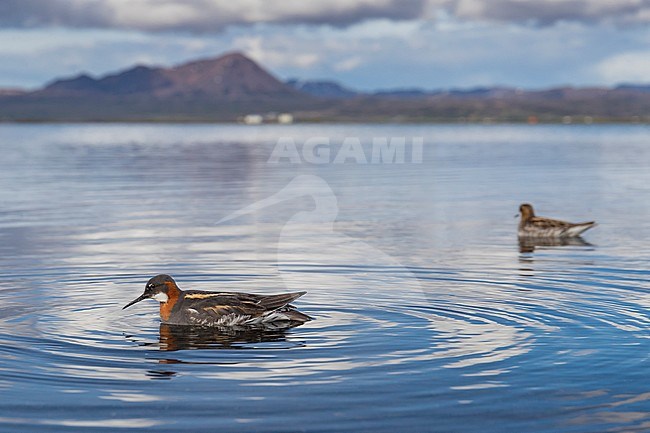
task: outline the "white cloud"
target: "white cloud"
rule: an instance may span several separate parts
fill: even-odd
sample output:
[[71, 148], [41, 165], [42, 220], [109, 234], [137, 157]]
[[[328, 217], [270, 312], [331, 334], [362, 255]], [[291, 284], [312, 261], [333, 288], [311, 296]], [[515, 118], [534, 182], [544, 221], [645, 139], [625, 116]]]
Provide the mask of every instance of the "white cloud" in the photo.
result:
[[602, 80], [608, 84], [631, 83], [650, 83], [650, 50], [642, 51], [626, 52], [612, 56], [604, 60], [597, 65], [596, 69]]
[[361, 65], [362, 61], [361, 57], [355, 56], [356, 57], [351, 57], [339, 62], [334, 65], [334, 70], [339, 71], [349, 71], [355, 69]]
[[369, 20], [343, 27], [272, 24], [260, 24], [248, 27], [229, 27], [220, 33], [150, 32], [117, 30], [23, 29], [0, 30], [0, 51], [4, 61], [0, 63], [0, 86], [36, 86], [57, 77], [75, 75], [84, 71], [99, 75], [132, 67], [136, 63], [155, 65], [173, 65], [197, 58], [213, 57], [228, 51], [239, 50], [250, 56], [280, 78], [332, 79], [350, 87], [366, 90], [401, 87], [448, 88], [498, 84], [538, 88], [562, 84], [585, 85], [611, 84], [623, 81], [643, 81], [649, 75], [647, 65], [650, 28], [630, 26], [625, 28], [608, 25], [560, 22], [552, 26], [534, 26], [488, 21], [479, 22], [459, 20], [451, 16], [439, 16], [436, 21], [409, 21], [397, 22], [384, 19]]
[[150, 35], [142, 33], [110, 30], [56, 30], [32, 29], [30, 30], [0, 30], [0, 55], [4, 59], [0, 64], [0, 87], [37, 87], [56, 78], [73, 76], [85, 72], [95, 75], [101, 75], [132, 67], [136, 64], [142, 64], [154, 66], [169, 66], [198, 58], [214, 56], [232, 49], [229, 41], [223, 41], [217, 38], [206, 38], [172, 35]]
[[290, 38], [279, 37], [285, 42], [280, 44], [268, 44], [265, 37], [259, 36], [245, 36], [236, 38], [232, 44], [234, 49], [242, 51], [252, 58], [260, 63], [264, 66], [273, 69], [291, 67], [302, 69], [310, 68], [319, 63], [319, 55], [314, 52], [313, 47], [306, 47], [293, 43], [294, 49], [287, 49], [288, 46], [292, 45]]

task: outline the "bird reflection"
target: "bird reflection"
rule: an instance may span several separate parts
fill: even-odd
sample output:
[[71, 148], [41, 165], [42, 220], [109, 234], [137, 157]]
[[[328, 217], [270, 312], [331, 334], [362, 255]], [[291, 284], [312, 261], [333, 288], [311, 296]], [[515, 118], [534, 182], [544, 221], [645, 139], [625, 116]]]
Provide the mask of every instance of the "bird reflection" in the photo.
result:
[[519, 237], [519, 253], [533, 253], [537, 247], [550, 247], [573, 246], [594, 246], [580, 237], [556, 238], [533, 238]]
[[[169, 352], [187, 350], [196, 350], [207, 349], [218, 350], [222, 349], [237, 350], [255, 348], [248, 345], [255, 343], [286, 342], [286, 332], [293, 327], [300, 326], [300, 324], [282, 328], [261, 328], [205, 327], [198, 327], [161, 324], [159, 331], [159, 341], [158, 346], [160, 351]], [[177, 373], [171, 365], [178, 364], [209, 364], [213, 365], [224, 364], [231, 364], [233, 360], [225, 361], [221, 359], [216, 359], [212, 361], [195, 361], [185, 360], [180, 358], [164, 357], [157, 360], [160, 367], [165, 369], [156, 369], [148, 370], [146, 374], [153, 379], [172, 379]], [[151, 342], [144, 345], [151, 345]]]
[[286, 341], [286, 331], [291, 328], [286, 327], [282, 328], [263, 328], [209, 327], [197, 327], [160, 324], [159, 347], [161, 351], [170, 351], [204, 349], [239, 349], [241, 344], [245, 344], [265, 342], [277, 342]]

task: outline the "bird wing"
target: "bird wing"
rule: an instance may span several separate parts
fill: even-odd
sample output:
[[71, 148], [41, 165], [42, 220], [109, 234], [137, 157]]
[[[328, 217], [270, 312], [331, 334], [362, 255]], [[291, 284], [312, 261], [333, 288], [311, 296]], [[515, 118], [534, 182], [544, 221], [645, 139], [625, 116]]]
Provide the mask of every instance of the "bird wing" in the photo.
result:
[[199, 300], [194, 308], [204, 311], [209, 314], [218, 317], [231, 314], [255, 316], [261, 314], [265, 311], [264, 307], [258, 304], [256, 299], [240, 294], [219, 294], [219, 295]]
[[587, 222], [571, 224], [569, 228], [566, 231], [569, 236], [579, 236], [580, 234], [596, 225], [597, 224], [593, 221], [589, 222]]
[[570, 227], [574, 224], [568, 222], [549, 218], [541, 217], [534, 217], [529, 220], [529, 223], [537, 228], [542, 229], [550, 229], [554, 228], [559, 229], [565, 229]]
[[267, 310], [275, 310], [285, 306], [291, 302], [297, 299], [308, 292], [303, 291], [298, 292], [274, 295], [261, 295], [257, 303], [263, 307]]
[[184, 300], [198, 307], [217, 305], [237, 307], [246, 307], [254, 310], [258, 308], [266, 310], [274, 310], [283, 307], [307, 293], [305, 291], [273, 295], [264, 295], [241, 293], [189, 291], [184, 295]]
[[311, 318], [301, 313], [296, 315], [289, 303], [307, 292], [301, 292], [273, 295], [261, 295], [241, 293], [220, 293], [193, 291], [185, 293], [185, 301], [189, 319], [197, 324], [205, 325], [222, 324], [243, 324], [251, 320], [264, 317], [275, 312], [282, 314], [285, 320], [306, 321]]

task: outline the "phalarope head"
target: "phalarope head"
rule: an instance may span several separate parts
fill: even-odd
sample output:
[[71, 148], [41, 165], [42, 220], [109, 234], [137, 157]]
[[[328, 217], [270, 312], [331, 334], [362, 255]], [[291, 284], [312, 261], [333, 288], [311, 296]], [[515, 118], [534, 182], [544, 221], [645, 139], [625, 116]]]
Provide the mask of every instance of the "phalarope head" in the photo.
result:
[[171, 276], [165, 274], [161, 274], [150, 279], [147, 283], [143, 294], [123, 307], [125, 309], [143, 300], [151, 298], [156, 300], [162, 303], [166, 303], [169, 299], [170, 295], [170, 290], [177, 290], [177, 284]]

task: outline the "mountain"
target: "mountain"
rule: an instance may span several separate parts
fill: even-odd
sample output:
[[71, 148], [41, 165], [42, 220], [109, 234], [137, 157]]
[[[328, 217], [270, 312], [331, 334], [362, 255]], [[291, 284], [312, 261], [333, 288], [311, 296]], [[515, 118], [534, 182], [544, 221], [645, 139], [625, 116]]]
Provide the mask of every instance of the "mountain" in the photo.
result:
[[35, 94], [50, 95], [56, 96], [57, 95], [75, 95], [88, 94], [97, 92], [101, 92], [99, 81], [87, 74], [81, 74], [72, 78], [58, 80], [47, 86], [43, 89], [35, 92]]
[[525, 90], [509, 87], [483, 87], [445, 90], [397, 89], [372, 92], [360, 92], [329, 80], [313, 81], [293, 80], [283, 83], [252, 60], [239, 53], [230, 53], [219, 57], [199, 60], [171, 67], [136, 66], [119, 72], [98, 77], [85, 74], [53, 81], [37, 91], [0, 90], [0, 121], [80, 121], [234, 122], [253, 114], [255, 119], [278, 119], [278, 113], [291, 113], [294, 120], [314, 122], [332, 121], [341, 122], [564, 122], [650, 122], [650, 86], [629, 84], [613, 88], [583, 88], [565, 87], [537, 90]]
[[291, 79], [285, 82], [288, 85], [299, 91], [306, 93], [315, 97], [345, 99], [363, 96], [368, 97], [375, 97], [395, 99], [418, 99], [434, 97], [443, 95], [461, 98], [498, 98], [511, 97], [521, 91], [517, 89], [508, 87], [478, 87], [466, 89], [436, 90], [427, 90], [420, 88], [400, 88], [380, 90], [372, 92], [363, 92], [348, 88], [335, 81], [327, 80], [307, 80]]
[[216, 58], [198, 60], [172, 67], [159, 67], [139, 66], [99, 77], [83, 74], [74, 77], [56, 80], [37, 90], [20, 94], [0, 94], [0, 121], [77, 121], [81, 122], [100, 121], [150, 121], [231, 122], [252, 113], [280, 113], [297, 110], [321, 109], [329, 104], [297, 90], [280, 81], [253, 61], [240, 53], [230, 53]]
[[308, 80], [290, 79], [285, 83], [296, 90], [316, 97], [333, 98], [353, 98], [361, 93], [343, 86], [335, 81], [325, 80]]
[[622, 84], [616, 87], [617, 90], [626, 90], [635, 92], [639, 92], [650, 93], [650, 84], [640, 85], [642, 84]]
[[12, 96], [21, 95], [25, 93], [26, 93], [26, 91], [21, 89], [13, 88], [0, 88], [0, 97], [3, 96]]
[[136, 95], [160, 98], [189, 97], [207, 97], [228, 100], [252, 100], [271, 97], [300, 97], [304, 95], [274, 77], [251, 60], [240, 53], [231, 53], [214, 59], [208, 59], [195, 61], [170, 68], [155, 68], [144, 66], [138, 66], [118, 73], [96, 78], [84, 74], [71, 78], [54, 81], [36, 93], [40, 96], [105, 96]]

